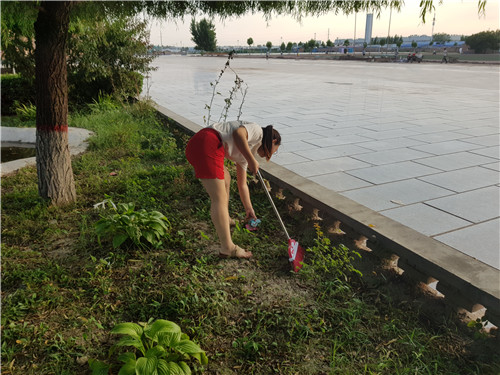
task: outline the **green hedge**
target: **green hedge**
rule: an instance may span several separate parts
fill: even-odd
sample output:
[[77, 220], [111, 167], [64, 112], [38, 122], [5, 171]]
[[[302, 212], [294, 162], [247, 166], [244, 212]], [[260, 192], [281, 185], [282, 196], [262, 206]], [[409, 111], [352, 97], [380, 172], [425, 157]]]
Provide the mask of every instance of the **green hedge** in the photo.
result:
[[1, 115], [11, 115], [15, 114], [14, 106], [14, 102], [17, 101], [22, 104], [35, 103], [35, 89], [34, 82], [19, 75], [11, 74], [1, 75]]

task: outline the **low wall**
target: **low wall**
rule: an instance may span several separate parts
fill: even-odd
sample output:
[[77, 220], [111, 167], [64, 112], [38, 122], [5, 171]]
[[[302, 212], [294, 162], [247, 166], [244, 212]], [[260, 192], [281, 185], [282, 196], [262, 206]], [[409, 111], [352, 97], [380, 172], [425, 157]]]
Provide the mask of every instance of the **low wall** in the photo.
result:
[[[404, 274], [411, 283], [427, 285], [432, 290], [437, 290], [447, 304], [458, 310], [482, 315], [495, 326], [500, 327], [500, 271], [442, 243], [390, 219], [320, 185], [298, 175], [272, 162], [263, 164], [261, 170], [275, 190], [283, 189], [290, 192], [286, 198], [293, 204], [298, 204], [303, 207], [304, 214], [320, 217], [324, 224], [347, 233], [354, 238], [361, 248], [369, 249], [382, 260], [386, 260], [395, 268]], [[202, 127], [157, 104], [156, 110], [163, 116], [173, 121], [188, 134], [195, 134]]]

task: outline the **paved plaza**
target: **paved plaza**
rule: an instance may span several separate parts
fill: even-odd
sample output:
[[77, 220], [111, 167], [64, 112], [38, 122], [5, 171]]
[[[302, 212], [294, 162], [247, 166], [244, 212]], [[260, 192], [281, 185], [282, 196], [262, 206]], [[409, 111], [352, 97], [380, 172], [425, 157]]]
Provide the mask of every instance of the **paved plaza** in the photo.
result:
[[[248, 85], [240, 119], [257, 122], [263, 126], [272, 124], [282, 133], [282, 147], [273, 162], [377, 212], [500, 270], [499, 207], [500, 178], [499, 155], [499, 94], [500, 70], [498, 65], [380, 63], [345, 61], [247, 58], [238, 57], [231, 61], [231, 66]], [[181, 56], [160, 56], [152, 64], [159, 67], [145, 83], [145, 89], [155, 102], [202, 126], [207, 115], [215, 82], [227, 59], [219, 57]], [[227, 69], [216, 89], [222, 95], [216, 95], [211, 106], [210, 122], [219, 120], [227, 95], [234, 82], [234, 74]], [[238, 95], [234, 101], [226, 119], [233, 120], [237, 118], [242, 95]]]

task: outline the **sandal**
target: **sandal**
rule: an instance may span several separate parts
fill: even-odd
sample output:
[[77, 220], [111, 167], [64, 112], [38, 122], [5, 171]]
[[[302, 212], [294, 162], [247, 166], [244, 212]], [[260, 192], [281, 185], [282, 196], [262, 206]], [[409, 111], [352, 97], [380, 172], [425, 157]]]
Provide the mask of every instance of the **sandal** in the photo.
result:
[[[252, 257], [252, 253], [248, 251], [246, 251], [237, 245], [235, 245], [234, 249], [228, 254], [223, 253], [219, 252], [219, 257], [224, 259], [231, 258], [245, 259], [249, 259]], [[238, 251], [240, 251], [240, 255], [242, 251], [245, 255], [249, 253], [251, 255], [247, 256], [238, 256]]]

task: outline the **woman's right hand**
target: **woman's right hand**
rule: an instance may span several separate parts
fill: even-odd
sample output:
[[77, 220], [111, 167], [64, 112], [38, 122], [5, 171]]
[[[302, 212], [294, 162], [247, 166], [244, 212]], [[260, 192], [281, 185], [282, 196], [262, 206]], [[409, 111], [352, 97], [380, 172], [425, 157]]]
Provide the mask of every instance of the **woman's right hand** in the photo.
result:
[[259, 171], [259, 165], [258, 161], [254, 158], [250, 158], [252, 159], [248, 161], [248, 168], [254, 176], [255, 174], [256, 176], [258, 169]]

